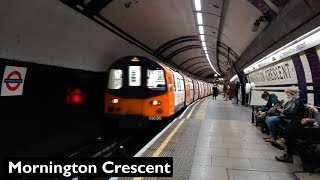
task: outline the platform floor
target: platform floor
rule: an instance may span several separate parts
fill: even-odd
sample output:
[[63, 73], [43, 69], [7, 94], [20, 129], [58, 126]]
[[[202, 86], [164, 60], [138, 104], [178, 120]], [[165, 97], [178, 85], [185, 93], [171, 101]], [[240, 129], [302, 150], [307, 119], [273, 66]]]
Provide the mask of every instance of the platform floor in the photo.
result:
[[[276, 161], [274, 156], [283, 154], [285, 152], [275, 148], [263, 140], [264, 135], [255, 125], [251, 123], [251, 109], [247, 107], [235, 104], [231, 104], [231, 101], [224, 101], [220, 96], [216, 101], [208, 97], [195, 104], [181, 119], [173, 124], [142, 156], [165, 157], [173, 157], [174, 167], [173, 178], [133, 178], [136, 179], [181, 179], [204, 180], [249, 180], [253, 179], [266, 180], [307, 180], [320, 179], [320, 174], [298, 173], [302, 170], [299, 157], [294, 157], [295, 163], [291, 164]], [[130, 178], [120, 178], [124, 180]]]

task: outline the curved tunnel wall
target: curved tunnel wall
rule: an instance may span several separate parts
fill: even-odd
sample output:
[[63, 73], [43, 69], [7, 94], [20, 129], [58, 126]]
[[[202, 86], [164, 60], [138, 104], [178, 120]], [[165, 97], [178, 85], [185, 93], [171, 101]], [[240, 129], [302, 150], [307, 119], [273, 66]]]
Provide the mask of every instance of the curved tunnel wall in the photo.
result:
[[31, 0], [27, 1], [13, 0], [1, 2], [0, 11], [1, 12], [0, 19], [0, 58], [43, 64], [82, 70], [99, 72], [104, 71], [115, 61], [122, 57], [130, 55], [140, 55], [154, 58], [152, 55], [130, 43], [127, 39], [123, 38], [85, 16], [67, 6], [60, 1], [44, 0]]

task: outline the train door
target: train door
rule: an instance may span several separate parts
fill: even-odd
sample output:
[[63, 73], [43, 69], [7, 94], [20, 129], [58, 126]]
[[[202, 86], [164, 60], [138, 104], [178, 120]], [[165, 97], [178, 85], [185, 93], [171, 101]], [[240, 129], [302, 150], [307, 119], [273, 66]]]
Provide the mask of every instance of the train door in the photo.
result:
[[194, 89], [194, 101], [196, 101], [199, 97], [199, 86], [198, 81], [194, 79], [193, 81]]
[[181, 74], [177, 72], [173, 71], [174, 79], [174, 83], [175, 89], [174, 87], [175, 95], [175, 112], [178, 111], [184, 107], [185, 103], [185, 91], [183, 78]]
[[190, 104], [191, 100], [190, 91], [189, 78], [187, 76], [183, 75], [185, 88], [185, 104], [186, 106]]
[[203, 96], [203, 83], [200, 81], [198, 81], [199, 85], [199, 98], [202, 98]]
[[194, 100], [194, 88], [191, 78], [187, 77], [188, 84], [190, 92], [190, 102], [193, 102]]

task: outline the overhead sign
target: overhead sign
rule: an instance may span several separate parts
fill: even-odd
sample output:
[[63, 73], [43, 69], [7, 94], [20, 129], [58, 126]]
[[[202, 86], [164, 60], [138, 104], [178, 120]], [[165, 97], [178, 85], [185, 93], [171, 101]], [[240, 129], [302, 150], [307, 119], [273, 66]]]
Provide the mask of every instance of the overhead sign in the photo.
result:
[[15, 96], [22, 95], [25, 76], [26, 74], [27, 68], [23, 67], [6, 66], [5, 69], [4, 73], [3, 78], [1, 89], [1, 96]]
[[293, 55], [310, 48], [316, 46], [320, 44], [320, 27], [317, 28], [302, 36], [293, 41], [277, 50], [273, 53], [271, 53], [272, 55], [265, 57], [255, 63], [244, 69], [244, 73], [247, 74], [262, 67], [266, 66], [280, 60]]

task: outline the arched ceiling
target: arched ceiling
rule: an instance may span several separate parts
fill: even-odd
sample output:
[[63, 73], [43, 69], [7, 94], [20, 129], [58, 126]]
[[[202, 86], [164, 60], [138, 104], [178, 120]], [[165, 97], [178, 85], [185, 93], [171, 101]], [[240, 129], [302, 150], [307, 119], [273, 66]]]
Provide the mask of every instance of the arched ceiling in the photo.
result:
[[[260, 17], [264, 15], [269, 20], [273, 18], [287, 1], [285, 0], [201, 0], [201, 11], [196, 11], [193, 0], [61, 0], [61, 1], [96, 21], [98, 21], [116, 32], [123, 38], [134, 44], [162, 61], [193, 74], [204, 78], [211, 77], [215, 74], [208, 61], [202, 45], [197, 19], [197, 13], [201, 13], [203, 18], [203, 23], [205, 42], [212, 66], [223, 76], [227, 75], [231, 64], [229, 60], [235, 62], [255, 38], [268, 23], [267, 22], [261, 23], [260, 29], [256, 32], [251, 31], [252, 24]], [[110, 48], [118, 48], [116, 47], [107, 47]]]

